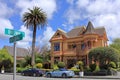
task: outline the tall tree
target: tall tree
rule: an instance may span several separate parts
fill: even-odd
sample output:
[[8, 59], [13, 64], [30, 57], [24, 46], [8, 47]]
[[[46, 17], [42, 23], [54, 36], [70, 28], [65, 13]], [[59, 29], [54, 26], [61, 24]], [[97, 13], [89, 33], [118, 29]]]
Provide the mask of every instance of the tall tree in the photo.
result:
[[36, 32], [37, 28], [40, 29], [38, 28], [43, 28], [47, 22], [47, 18], [46, 13], [42, 11], [43, 10], [38, 7], [33, 7], [33, 9], [29, 9], [31, 8], [27, 9], [29, 10], [29, 12], [25, 12], [23, 15], [23, 21], [26, 27], [32, 29], [33, 31], [32, 45], [32, 61], [31, 62], [33, 68], [35, 64], [35, 57], [34, 53], [36, 38]]
[[109, 47], [97, 47], [99, 48], [95, 48], [91, 50], [90, 49], [89, 56], [88, 54], [90, 62], [95, 61], [95, 62], [98, 61], [100, 66], [106, 65], [107, 64], [112, 61], [116, 63], [119, 62], [119, 58], [120, 58], [118, 51], [116, 49]]
[[13, 58], [12, 57], [8, 52], [6, 48], [4, 48], [0, 50], [0, 69], [1, 69], [3, 65], [5, 68], [11, 68], [13, 63]]
[[110, 47], [117, 49], [119, 52], [120, 55], [120, 38], [117, 38], [113, 40], [112, 44], [110, 44]]

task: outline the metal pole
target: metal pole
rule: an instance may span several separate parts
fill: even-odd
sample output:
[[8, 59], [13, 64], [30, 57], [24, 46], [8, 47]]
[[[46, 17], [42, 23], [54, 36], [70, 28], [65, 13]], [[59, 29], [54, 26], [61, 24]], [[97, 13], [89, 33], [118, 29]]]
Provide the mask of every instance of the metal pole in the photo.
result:
[[14, 42], [14, 69], [13, 80], [16, 80], [16, 42]]

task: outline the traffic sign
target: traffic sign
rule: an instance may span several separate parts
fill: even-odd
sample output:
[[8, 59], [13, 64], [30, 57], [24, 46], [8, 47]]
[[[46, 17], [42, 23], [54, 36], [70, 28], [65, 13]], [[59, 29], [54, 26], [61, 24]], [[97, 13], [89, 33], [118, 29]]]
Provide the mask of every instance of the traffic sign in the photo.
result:
[[24, 37], [25, 37], [25, 33], [21, 31], [14, 30], [6, 28], [5, 29], [5, 34], [8, 35], [17, 36], [15, 35], [22, 34], [23, 36]]
[[14, 36], [9, 38], [9, 42], [12, 43], [23, 39], [23, 35], [21, 34]]

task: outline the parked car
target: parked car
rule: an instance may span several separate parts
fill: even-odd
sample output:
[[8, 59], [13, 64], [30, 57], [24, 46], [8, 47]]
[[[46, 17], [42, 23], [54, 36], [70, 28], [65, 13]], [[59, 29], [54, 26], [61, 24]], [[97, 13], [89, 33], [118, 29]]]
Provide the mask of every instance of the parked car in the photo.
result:
[[38, 76], [42, 76], [44, 73], [42, 70], [34, 68], [29, 68], [31, 69], [27, 69], [21, 72], [21, 75], [26, 76], [35, 76], [33, 77]]
[[72, 71], [65, 69], [57, 69], [59, 70], [55, 70], [48, 72], [46, 72], [45, 76], [49, 78], [52, 77], [62, 77], [63, 78], [74, 77], [75, 73], [74, 75], [74, 71]]

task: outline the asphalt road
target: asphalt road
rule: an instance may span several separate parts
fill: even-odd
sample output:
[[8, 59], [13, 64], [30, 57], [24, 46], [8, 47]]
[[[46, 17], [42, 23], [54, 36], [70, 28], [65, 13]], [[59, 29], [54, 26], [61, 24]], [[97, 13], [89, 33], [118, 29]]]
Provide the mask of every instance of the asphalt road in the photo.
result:
[[[30, 76], [21, 76], [21, 75], [16, 75], [16, 80], [117, 80], [118, 79], [66, 78], [66, 79], [65, 78], [46, 78], [46, 77], [30, 77]], [[12, 74], [0, 74], [0, 80], [13, 80], [13, 75]], [[119, 79], [118, 80], [119, 80]]]

